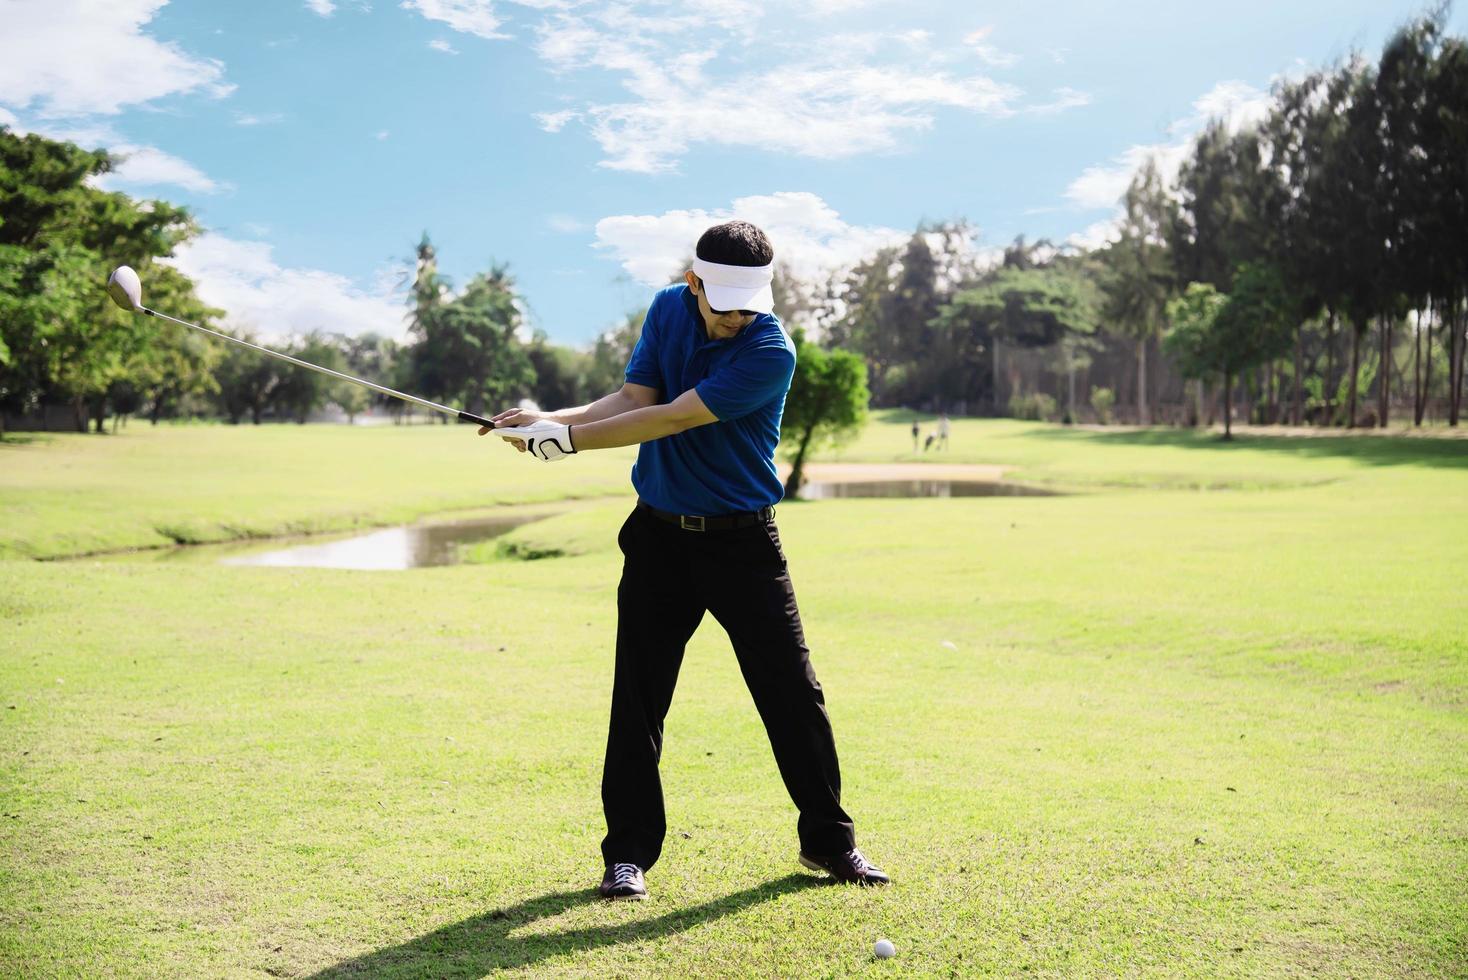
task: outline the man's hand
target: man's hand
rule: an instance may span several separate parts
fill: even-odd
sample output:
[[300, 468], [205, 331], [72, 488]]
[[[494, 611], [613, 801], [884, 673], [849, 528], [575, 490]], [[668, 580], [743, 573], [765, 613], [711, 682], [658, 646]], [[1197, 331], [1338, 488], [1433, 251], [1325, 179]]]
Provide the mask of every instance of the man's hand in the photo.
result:
[[[547, 414], [520, 408], [512, 408], [500, 412], [490, 417], [496, 428], [527, 426], [537, 421], [547, 418]], [[526, 451], [524, 441], [515, 440], [511, 443], [521, 452]], [[482, 427], [477, 431], [481, 437], [493, 430], [486, 427]]]
[[549, 413], [541, 412], [518, 408], [513, 408], [501, 412], [491, 417], [497, 428], [521, 426], [527, 426], [537, 421], [549, 418]]
[[570, 434], [570, 426], [541, 419], [523, 425], [491, 428], [481, 427], [478, 432], [481, 436], [491, 432], [498, 434], [504, 440], [513, 444], [522, 452], [528, 452], [544, 461], [555, 461], [576, 452]]

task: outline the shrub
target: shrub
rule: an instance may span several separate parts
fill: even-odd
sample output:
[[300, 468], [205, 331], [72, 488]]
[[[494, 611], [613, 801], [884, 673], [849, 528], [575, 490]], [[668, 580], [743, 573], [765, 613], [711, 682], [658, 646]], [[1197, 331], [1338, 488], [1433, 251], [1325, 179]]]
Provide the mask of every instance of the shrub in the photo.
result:
[[1057, 405], [1056, 400], [1047, 394], [1037, 392], [1029, 395], [1013, 395], [1009, 402], [1009, 411], [1011, 416], [1018, 419], [1048, 421], [1055, 417]]
[[1115, 393], [1111, 388], [1103, 387], [1092, 388], [1090, 398], [1091, 404], [1096, 413], [1098, 420], [1101, 424], [1109, 424], [1112, 419], [1112, 410], [1115, 404]]

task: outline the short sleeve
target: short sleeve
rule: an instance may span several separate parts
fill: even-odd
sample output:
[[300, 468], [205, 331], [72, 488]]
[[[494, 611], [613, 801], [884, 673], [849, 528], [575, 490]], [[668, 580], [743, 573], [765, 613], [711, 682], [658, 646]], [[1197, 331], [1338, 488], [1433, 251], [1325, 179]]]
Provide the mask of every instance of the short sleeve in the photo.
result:
[[658, 360], [659, 337], [660, 331], [658, 327], [660, 294], [650, 306], [643, 323], [641, 333], [626, 367], [624, 376], [626, 382], [660, 390], [665, 388]]
[[789, 388], [795, 368], [795, 354], [785, 342], [782, 334], [777, 334], [778, 341], [773, 340], [744, 350], [697, 385], [696, 389], [705, 406], [722, 422], [740, 418], [785, 395]]

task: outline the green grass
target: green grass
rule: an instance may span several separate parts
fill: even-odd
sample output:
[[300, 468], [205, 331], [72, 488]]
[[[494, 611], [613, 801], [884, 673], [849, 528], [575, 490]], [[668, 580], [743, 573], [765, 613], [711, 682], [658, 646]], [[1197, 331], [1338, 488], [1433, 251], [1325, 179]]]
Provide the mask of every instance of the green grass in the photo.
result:
[[0, 556], [37, 558], [328, 531], [406, 522], [430, 513], [625, 492], [634, 450], [599, 453], [576, 460], [577, 467], [527, 468], [501, 440], [477, 437], [473, 426], [349, 427], [319, 426], [150, 426], [134, 424], [117, 436], [62, 434], [0, 440]]
[[[596, 503], [509, 535], [503, 550], [566, 552], [569, 556], [390, 573], [105, 562], [0, 561], [0, 975], [478, 976], [504, 968], [548, 975], [1464, 976], [1468, 962], [1468, 442], [1415, 440], [1244, 440], [1226, 447], [1184, 433], [1086, 433], [1023, 424], [961, 422], [953, 454], [1091, 490], [1070, 497], [835, 501], [781, 506], [780, 523], [842, 755], [845, 796], [863, 846], [898, 882], [880, 893], [817, 886], [794, 865], [794, 817], [724, 636], [708, 622], [692, 641], [669, 722], [664, 766], [671, 834], [647, 904], [608, 906], [591, 899], [602, 829], [598, 795], [619, 561], [613, 538], [627, 503]], [[188, 459], [189, 488], [169, 487], [176, 520], [208, 527], [287, 525], [357, 508], [368, 523], [432, 506], [605, 492], [627, 461], [588, 456], [547, 468], [516, 457], [460, 460], [463, 431], [306, 428], [171, 430], [0, 447], [0, 533], [12, 554], [58, 554], [73, 520], [78, 550], [95, 550], [108, 522], [145, 530], [162, 503], [133, 497], [163, 460]], [[904, 450], [901, 422], [876, 424], [847, 455], [893, 459]], [[875, 962], [870, 945], [883, 935], [898, 944], [896, 960]], [[1147, 485], [1252, 488], [1202, 493]]]
[[510, 559], [530, 560], [573, 556], [614, 549], [616, 526], [608, 521], [624, 516], [629, 509], [628, 502], [620, 501], [614, 504], [573, 509], [518, 528], [504, 536], [469, 546], [461, 550], [460, 559], [471, 564]]
[[[1384, 437], [1367, 433], [1347, 436], [1338, 430], [1311, 437], [1284, 437], [1258, 434], [1261, 430], [1238, 434], [1231, 443], [1222, 443], [1216, 433], [1188, 429], [1076, 428], [1010, 420], [954, 419], [949, 451], [913, 452], [910, 428], [914, 413], [898, 410], [875, 413], [877, 424], [867, 426], [854, 442], [822, 458], [848, 462], [900, 462], [996, 463], [1014, 467], [1009, 477], [1027, 482], [1083, 488], [1192, 489], [1269, 489], [1316, 485], [1342, 479], [1368, 468], [1404, 466], [1423, 470], [1468, 468], [1468, 443], [1457, 430], [1433, 430], [1436, 438]], [[934, 431], [933, 416], [920, 416], [924, 434]]]

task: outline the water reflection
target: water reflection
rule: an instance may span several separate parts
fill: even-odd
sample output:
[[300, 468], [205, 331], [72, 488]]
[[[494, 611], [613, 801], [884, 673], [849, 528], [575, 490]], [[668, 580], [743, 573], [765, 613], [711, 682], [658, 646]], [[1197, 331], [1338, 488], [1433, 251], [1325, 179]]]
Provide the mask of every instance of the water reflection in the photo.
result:
[[458, 564], [464, 547], [498, 537], [519, 526], [560, 512], [552, 510], [527, 510], [516, 513], [380, 529], [367, 532], [313, 536], [292, 541], [279, 539], [235, 542], [130, 552], [88, 558], [94, 561], [125, 562], [211, 563], [279, 567], [309, 567], [370, 570], [403, 570], [412, 568]]
[[812, 481], [804, 483], [800, 492], [801, 497], [809, 500], [839, 498], [973, 497], [1002, 496], [1055, 496], [1057, 492], [1023, 485], [991, 481], [933, 480], [894, 480], [888, 481], [826, 482]]
[[[531, 510], [450, 521], [380, 529], [359, 533], [312, 537], [291, 543], [278, 540], [201, 545], [117, 554], [88, 560], [125, 561], [207, 562], [241, 566], [300, 567], [365, 570], [400, 570], [460, 563], [463, 548], [504, 535], [515, 527], [559, 513], [555, 509]], [[1052, 496], [1054, 491], [994, 481], [932, 480], [881, 480], [873, 481], [808, 481], [801, 489], [804, 499], [927, 497]]]
[[222, 564], [282, 567], [308, 567], [371, 570], [403, 570], [411, 568], [457, 564], [461, 547], [497, 537], [522, 524], [547, 515], [499, 517], [446, 523], [388, 528], [331, 542], [305, 544], [255, 553], [233, 555], [222, 560]]

